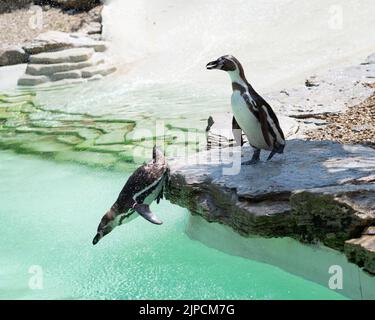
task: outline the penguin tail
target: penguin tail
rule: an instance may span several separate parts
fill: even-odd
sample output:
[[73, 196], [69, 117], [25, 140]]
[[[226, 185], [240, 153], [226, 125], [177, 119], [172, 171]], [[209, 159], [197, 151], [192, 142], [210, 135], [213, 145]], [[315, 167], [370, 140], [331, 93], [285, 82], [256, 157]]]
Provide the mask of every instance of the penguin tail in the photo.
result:
[[275, 149], [274, 147], [275, 152], [281, 154], [285, 153], [284, 152], [285, 144], [279, 144], [278, 147], [277, 145]]
[[279, 145], [275, 145], [275, 146], [272, 150], [267, 159], [268, 162], [276, 153], [281, 154], [283, 154], [285, 146], [285, 144], [277, 144]]

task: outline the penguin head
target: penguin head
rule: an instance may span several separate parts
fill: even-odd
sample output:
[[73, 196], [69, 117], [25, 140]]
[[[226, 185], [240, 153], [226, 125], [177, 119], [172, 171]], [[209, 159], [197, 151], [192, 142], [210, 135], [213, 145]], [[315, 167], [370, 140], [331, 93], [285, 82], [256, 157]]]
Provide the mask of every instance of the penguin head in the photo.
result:
[[113, 230], [117, 225], [116, 224], [115, 215], [115, 211], [112, 207], [102, 218], [97, 230], [97, 234], [95, 236], [93, 240], [93, 244], [96, 245], [102, 238]]
[[238, 65], [238, 60], [232, 56], [230, 55], [225, 55], [220, 57], [216, 60], [209, 62], [205, 67], [209, 70], [216, 69], [226, 71], [234, 71], [238, 68], [237, 63]]

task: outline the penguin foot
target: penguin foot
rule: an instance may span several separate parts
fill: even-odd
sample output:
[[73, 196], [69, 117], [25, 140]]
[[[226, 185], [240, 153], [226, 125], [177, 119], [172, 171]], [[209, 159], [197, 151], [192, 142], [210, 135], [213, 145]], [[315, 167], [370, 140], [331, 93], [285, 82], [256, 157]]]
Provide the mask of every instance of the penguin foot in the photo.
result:
[[241, 163], [241, 165], [253, 165], [259, 162], [260, 160], [260, 149], [254, 148], [254, 152], [252, 157], [251, 160], [247, 161]]
[[267, 159], [267, 161], [271, 160], [273, 156], [277, 153], [282, 154], [284, 149], [285, 145], [277, 145], [270, 153]]

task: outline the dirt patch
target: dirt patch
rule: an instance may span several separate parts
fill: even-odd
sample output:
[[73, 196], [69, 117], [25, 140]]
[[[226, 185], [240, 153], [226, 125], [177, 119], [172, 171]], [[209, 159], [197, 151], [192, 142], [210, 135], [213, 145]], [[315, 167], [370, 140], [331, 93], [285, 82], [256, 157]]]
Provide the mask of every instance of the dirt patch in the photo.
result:
[[31, 1], [19, 1], [18, 5], [13, 2], [14, 8], [19, 8], [12, 11], [0, 14], [0, 43], [3, 45], [12, 45], [29, 42], [41, 33], [52, 30], [67, 32], [76, 32], [87, 22], [94, 21], [92, 20], [99, 16], [103, 6], [98, 6], [88, 12], [82, 11], [65, 11], [59, 8], [48, 6], [37, 6], [31, 7], [26, 3]]
[[[358, 105], [349, 108], [346, 112], [338, 114], [330, 114], [325, 117], [325, 119], [328, 123], [328, 125], [313, 131], [309, 131], [306, 135], [308, 140], [331, 140], [348, 144], [363, 144], [375, 148], [375, 93], [373, 95]], [[375, 89], [375, 82], [369, 86]]]

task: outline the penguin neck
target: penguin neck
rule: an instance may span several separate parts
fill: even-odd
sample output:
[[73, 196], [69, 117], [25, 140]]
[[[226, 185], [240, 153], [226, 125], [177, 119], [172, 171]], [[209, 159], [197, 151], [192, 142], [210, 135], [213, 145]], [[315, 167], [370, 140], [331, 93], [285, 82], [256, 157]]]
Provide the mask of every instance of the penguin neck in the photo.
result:
[[246, 90], [249, 90], [251, 87], [246, 78], [244, 74], [243, 69], [238, 70], [237, 68], [236, 70], [232, 71], [228, 71], [232, 84], [233, 87], [233, 85], [242, 87]]
[[228, 73], [232, 82], [233, 83], [237, 83], [243, 86], [247, 86], [247, 82], [248, 83], [244, 75], [239, 72], [238, 70], [233, 70], [235, 71], [228, 71]]
[[237, 90], [242, 91], [246, 91], [250, 93], [251, 95], [256, 94], [256, 92], [247, 80], [244, 74], [243, 69], [240, 69], [240, 71], [237, 70], [233, 71], [229, 71], [228, 73], [230, 77], [231, 78], [233, 91]]

